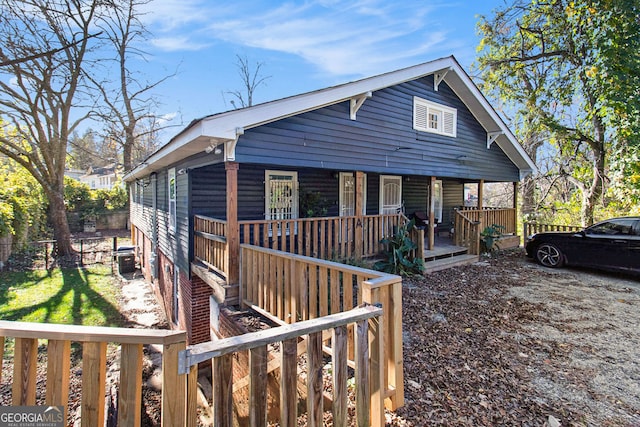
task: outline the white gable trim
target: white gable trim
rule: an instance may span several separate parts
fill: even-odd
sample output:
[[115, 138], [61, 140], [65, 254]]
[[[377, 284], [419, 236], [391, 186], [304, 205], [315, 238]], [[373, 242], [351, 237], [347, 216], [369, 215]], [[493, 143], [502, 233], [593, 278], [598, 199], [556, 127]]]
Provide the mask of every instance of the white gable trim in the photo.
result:
[[[241, 109], [213, 115], [195, 121], [152, 155], [143, 163], [127, 174], [123, 179], [130, 181], [160, 169], [185, 158], [203, 151], [214, 142], [228, 144], [226, 148], [235, 148], [238, 128], [246, 130], [299, 114], [343, 102], [354, 99], [361, 100], [364, 94], [373, 93], [378, 90], [437, 73], [441, 75], [440, 82], [446, 82], [477, 119], [487, 132], [501, 131], [502, 135], [498, 136], [495, 141], [516, 166], [525, 174], [534, 171], [536, 167], [509, 129], [459, 64], [453, 57], [446, 57], [418, 65], [348, 83]], [[224, 153], [227, 159], [234, 158], [235, 150]]]

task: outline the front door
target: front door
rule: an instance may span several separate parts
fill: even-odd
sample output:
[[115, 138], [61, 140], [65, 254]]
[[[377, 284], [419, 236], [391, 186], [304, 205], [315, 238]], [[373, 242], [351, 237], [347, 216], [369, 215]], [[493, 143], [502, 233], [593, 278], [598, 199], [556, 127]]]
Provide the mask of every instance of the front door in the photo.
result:
[[380, 214], [394, 214], [400, 212], [402, 209], [402, 177], [400, 176], [380, 175]]

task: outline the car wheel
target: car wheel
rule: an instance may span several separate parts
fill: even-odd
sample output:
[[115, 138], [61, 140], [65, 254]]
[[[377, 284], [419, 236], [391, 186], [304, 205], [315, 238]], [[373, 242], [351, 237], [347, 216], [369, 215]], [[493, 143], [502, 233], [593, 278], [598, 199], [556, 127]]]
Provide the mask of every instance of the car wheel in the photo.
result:
[[544, 266], [554, 268], [561, 267], [564, 263], [563, 254], [554, 244], [544, 243], [537, 248], [536, 253], [536, 258], [539, 263]]

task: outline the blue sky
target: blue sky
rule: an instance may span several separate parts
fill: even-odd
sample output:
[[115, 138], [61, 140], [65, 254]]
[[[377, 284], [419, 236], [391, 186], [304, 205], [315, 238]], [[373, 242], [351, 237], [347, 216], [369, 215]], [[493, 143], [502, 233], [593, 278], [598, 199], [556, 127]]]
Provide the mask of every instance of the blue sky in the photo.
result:
[[176, 72], [174, 76], [160, 86], [157, 95], [162, 104], [161, 113], [174, 117], [173, 124], [187, 124], [193, 119], [233, 108], [228, 91], [243, 89], [236, 65], [236, 54], [248, 58], [250, 64], [262, 63], [261, 75], [270, 77], [255, 91], [254, 104], [347, 82], [447, 56], [454, 55], [467, 71], [473, 61], [479, 40], [474, 32], [478, 15], [490, 16], [492, 10], [504, 4], [504, 0], [448, 1], [317, 0], [299, 1], [243, 0], [220, 2], [200, 0], [153, 0], [147, 7], [143, 20], [152, 35], [145, 47], [146, 62], [140, 64], [140, 72], [154, 79]]

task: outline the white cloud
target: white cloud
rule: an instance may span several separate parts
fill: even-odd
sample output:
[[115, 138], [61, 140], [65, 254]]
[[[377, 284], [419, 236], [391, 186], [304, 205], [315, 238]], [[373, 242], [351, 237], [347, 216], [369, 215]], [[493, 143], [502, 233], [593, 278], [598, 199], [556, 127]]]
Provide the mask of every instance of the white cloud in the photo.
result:
[[173, 37], [155, 38], [151, 40], [151, 44], [157, 48], [166, 51], [195, 51], [200, 50], [207, 47], [208, 45], [204, 43], [199, 43], [195, 41], [187, 36], [176, 36], [178, 37]]
[[360, 76], [373, 74], [451, 54], [456, 45], [445, 30], [438, 29], [434, 7], [427, 6], [420, 0], [406, 0], [402, 2], [391, 2], [384, 0], [360, 0], [353, 2], [338, 0], [316, 0], [280, 2], [265, 0], [249, 0], [229, 3], [225, 6], [203, 0], [155, 0], [150, 3], [143, 19], [157, 37], [152, 42], [153, 46], [164, 51], [192, 51], [205, 49], [221, 41], [235, 45], [263, 49], [295, 55], [314, 65], [322, 73], [340, 76]]
[[366, 0], [354, 3], [324, 0], [297, 5], [289, 3], [280, 5], [262, 12], [242, 13], [232, 18], [212, 21], [210, 28], [216, 37], [232, 43], [298, 55], [325, 72], [337, 75], [366, 75], [387, 70], [390, 62], [395, 67], [416, 63], [416, 57], [422, 60], [433, 59], [433, 50], [446, 51], [444, 44], [447, 39], [445, 32], [434, 30], [427, 17], [432, 10], [419, 1], [409, 1], [401, 3]]

